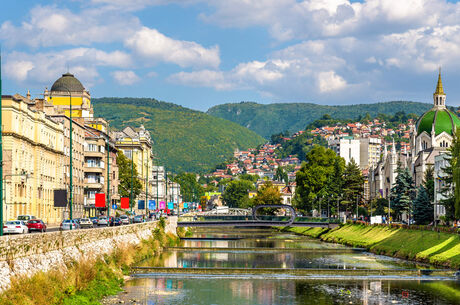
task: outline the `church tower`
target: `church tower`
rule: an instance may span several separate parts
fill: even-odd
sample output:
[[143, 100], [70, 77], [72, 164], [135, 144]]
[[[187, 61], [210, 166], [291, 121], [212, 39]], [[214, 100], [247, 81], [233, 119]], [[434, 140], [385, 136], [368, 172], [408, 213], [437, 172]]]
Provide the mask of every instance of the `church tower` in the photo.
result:
[[433, 95], [434, 104], [434, 108], [440, 109], [445, 108], [446, 95], [443, 90], [443, 87], [441, 77], [441, 68], [439, 69], [438, 80], [436, 90], [434, 94]]

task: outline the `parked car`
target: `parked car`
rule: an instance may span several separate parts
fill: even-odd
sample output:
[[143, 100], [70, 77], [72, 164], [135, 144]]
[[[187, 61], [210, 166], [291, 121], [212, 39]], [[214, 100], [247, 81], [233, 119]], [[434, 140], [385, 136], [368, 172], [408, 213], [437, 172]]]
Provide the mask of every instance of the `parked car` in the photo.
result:
[[100, 216], [98, 219], [98, 226], [104, 225], [107, 226], [108, 224], [108, 217], [106, 216]]
[[91, 222], [92, 220], [93, 225], [98, 225], [98, 217], [90, 217]]
[[39, 219], [32, 219], [34, 220], [29, 220], [26, 225], [27, 225], [29, 232], [33, 231], [46, 232], [47, 225], [41, 220]]
[[17, 218], [17, 220], [20, 220], [26, 222], [30, 220], [37, 219], [36, 216], [30, 215], [19, 215]]
[[79, 224], [81, 228], [93, 228], [93, 222], [88, 218], [80, 218], [79, 220]]
[[122, 221], [121, 218], [117, 217], [115, 218], [114, 218], [113, 222], [113, 226], [118, 226], [122, 225]]
[[28, 228], [25, 222], [21, 220], [16, 220], [12, 221], [7, 221], [3, 227], [3, 229], [4, 233], [8, 233], [9, 234], [13, 233], [18, 234], [24, 234], [29, 232]]
[[118, 218], [120, 218], [122, 222], [122, 224], [130, 224], [130, 220], [128, 216], [126, 215], [122, 215]]
[[143, 215], [135, 215], [133, 219], [133, 223], [140, 223], [144, 222], [144, 218]]
[[60, 225], [60, 230], [75, 230], [80, 228], [80, 226], [77, 221], [73, 220], [67, 220], [69, 219], [62, 221], [62, 223]]

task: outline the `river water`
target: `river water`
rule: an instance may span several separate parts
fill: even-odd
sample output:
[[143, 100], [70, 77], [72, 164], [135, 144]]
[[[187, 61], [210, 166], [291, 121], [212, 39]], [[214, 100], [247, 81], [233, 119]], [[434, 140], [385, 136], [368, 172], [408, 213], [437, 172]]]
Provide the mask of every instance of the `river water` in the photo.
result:
[[[144, 261], [139, 266], [179, 268], [187, 269], [194, 268], [228, 268], [227, 274], [191, 273], [171, 273], [162, 269], [160, 273], [154, 269], [135, 274], [126, 282], [125, 291], [117, 296], [104, 299], [105, 304], [129, 303], [144, 304], [311, 304], [317, 305], [333, 304], [460, 304], [460, 282], [447, 277], [437, 277], [423, 276], [422, 280], [404, 276], [353, 275], [353, 272], [363, 269], [376, 269], [390, 271], [404, 269], [429, 269], [434, 267], [369, 253], [339, 245], [326, 243], [313, 239], [288, 233], [281, 233], [268, 229], [255, 229], [215, 228], [203, 229], [197, 228], [190, 239], [184, 240], [179, 248], [166, 250], [161, 256]], [[320, 270], [316, 275], [302, 276], [284, 273], [278, 269], [290, 270], [317, 269], [333, 271], [337, 275], [323, 275]], [[253, 272], [261, 268], [276, 268], [276, 272], [264, 274]], [[231, 271], [233, 267], [237, 270], [244, 269], [246, 274], [237, 274]]]

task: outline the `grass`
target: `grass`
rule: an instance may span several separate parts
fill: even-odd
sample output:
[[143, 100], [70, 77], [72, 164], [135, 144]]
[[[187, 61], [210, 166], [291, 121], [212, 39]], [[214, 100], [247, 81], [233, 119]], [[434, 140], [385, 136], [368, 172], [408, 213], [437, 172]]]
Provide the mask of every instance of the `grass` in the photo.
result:
[[372, 226], [356, 224], [348, 224], [331, 230], [318, 228], [311, 228], [307, 229], [299, 227], [288, 229], [293, 232], [306, 235], [330, 242], [345, 244], [354, 247], [361, 247], [366, 248], [375, 253], [385, 255], [428, 263], [453, 268], [460, 268], [460, 236], [456, 234], [430, 231], [405, 229], [406, 228], [389, 228], [385, 226]]
[[163, 225], [158, 228], [153, 231], [153, 236], [137, 245], [127, 245], [117, 248], [110, 254], [96, 260], [86, 260], [70, 263], [67, 267], [44, 273], [40, 272], [30, 277], [25, 276], [13, 278], [10, 288], [0, 294], [0, 304], [11, 305], [60, 304], [65, 305], [97, 305], [104, 296], [116, 294], [122, 290], [123, 276], [129, 274], [130, 265], [153, 256], [159, 255], [163, 247], [178, 245], [179, 237], [169, 233], [165, 234]]

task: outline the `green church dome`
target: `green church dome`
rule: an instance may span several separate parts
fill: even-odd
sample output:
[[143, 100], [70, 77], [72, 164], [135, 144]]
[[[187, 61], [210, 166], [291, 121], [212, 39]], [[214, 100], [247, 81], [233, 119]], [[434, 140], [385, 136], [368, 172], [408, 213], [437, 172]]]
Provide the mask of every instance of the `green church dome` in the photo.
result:
[[443, 132], [447, 133], [452, 136], [455, 128], [460, 128], [460, 118], [454, 113], [446, 108], [441, 108], [439, 109], [432, 109], [428, 111], [420, 117], [417, 123], [417, 134], [420, 135], [424, 131], [430, 135], [434, 126], [435, 135], [437, 136]]

